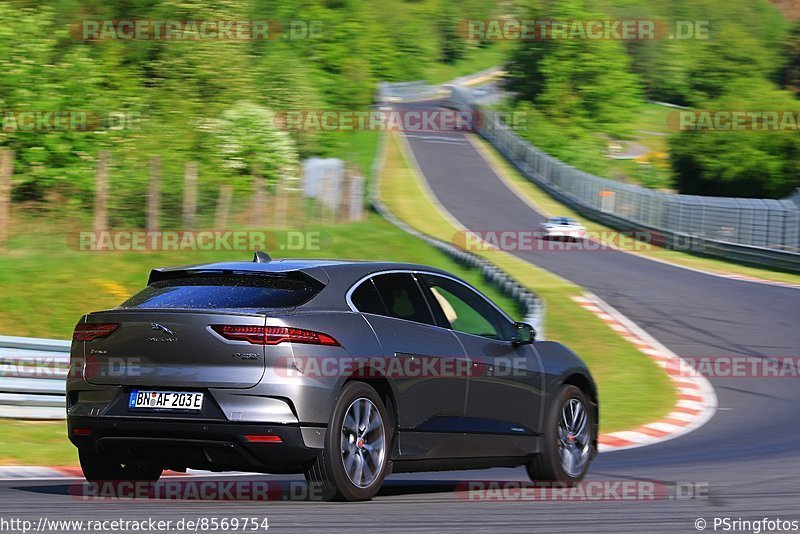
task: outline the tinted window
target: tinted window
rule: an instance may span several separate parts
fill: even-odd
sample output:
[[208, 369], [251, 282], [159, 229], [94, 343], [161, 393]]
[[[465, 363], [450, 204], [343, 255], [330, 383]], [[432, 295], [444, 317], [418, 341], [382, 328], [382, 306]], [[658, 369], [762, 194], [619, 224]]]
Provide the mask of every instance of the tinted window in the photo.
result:
[[308, 281], [271, 276], [246, 276], [194, 275], [155, 282], [122, 304], [121, 308], [181, 308], [204, 309], [235, 308], [280, 308], [297, 306], [311, 299], [322, 288]]
[[462, 284], [446, 278], [430, 275], [421, 275], [421, 279], [430, 290], [431, 305], [440, 321], [444, 321], [444, 325], [455, 330], [466, 333], [494, 339], [506, 340], [511, 339], [513, 329], [511, 323], [484, 298], [473, 290]]
[[373, 277], [374, 284], [381, 299], [386, 308], [384, 315], [397, 318], [428, 324], [435, 324], [431, 315], [430, 309], [413, 276], [407, 273], [393, 273], [380, 275]]
[[372, 280], [369, 279], [359, 285], [357, 289], [351, 294], [351, 300], [353, 304], [359, 312], [370, 313], [380, 315], [387, 315], [387, 310]]

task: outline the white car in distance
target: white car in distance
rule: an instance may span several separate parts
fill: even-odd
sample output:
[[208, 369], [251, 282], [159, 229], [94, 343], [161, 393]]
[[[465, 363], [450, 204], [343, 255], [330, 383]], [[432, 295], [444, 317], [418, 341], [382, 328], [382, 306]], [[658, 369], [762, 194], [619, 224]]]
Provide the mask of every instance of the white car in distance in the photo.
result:
[[583, 240], [586, 235], [586, 228], [581, 222], [575, 219], [567, 217], [551, 217], [545, 222], [541, 224], [542, 230], [542, 239], [549, 239]]

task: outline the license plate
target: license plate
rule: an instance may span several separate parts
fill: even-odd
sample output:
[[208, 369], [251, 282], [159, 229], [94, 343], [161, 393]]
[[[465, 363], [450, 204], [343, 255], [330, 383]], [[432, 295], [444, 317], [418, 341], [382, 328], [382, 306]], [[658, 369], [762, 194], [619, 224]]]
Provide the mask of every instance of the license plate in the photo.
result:
[[202, 409], [203, 399], [203, 393], [195, 392], [146, 391], [134, 390], [130, 393], [129, 404], [129, 409], [147, 409], [170, 410], [189, 410], [198, 411]]

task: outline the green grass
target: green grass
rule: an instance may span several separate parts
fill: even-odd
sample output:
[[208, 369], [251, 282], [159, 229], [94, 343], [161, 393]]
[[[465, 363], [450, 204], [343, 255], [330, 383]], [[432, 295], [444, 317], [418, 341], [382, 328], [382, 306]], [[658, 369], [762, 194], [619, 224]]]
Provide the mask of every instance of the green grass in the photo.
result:
[[[7, 254], [0, 257], [0, 285], [3, 289], [0, 299], [0, 333], [65, 339], [71, 336], [72, 329], [81, 315], [89, 311], [114, 307], [144, 286], [151, 267], [219, 261], [250, 260], [252, 251], [181, 252], [85, 252], [68, 249], [58, 235], [53, 235], [54, 242], [50, 248], [20, 248], [19, 243]], [[485, 290], [513, 315], [518, 315], [513, 301], [504, 297], [485, 284], [477, 271], [463, 268], [426, 243], [399, 230], [378, 216], [370, 213], [365, 221], [326, 227], [307, 227], [304, 231], [319, 233], [321, 245], [315, 249], [293, 251], [269, 250], [276, 257], [321, 257], [405, 261], [428, 264], [452, 271]]]
[[442, 83], [496, 66], [504, 65], [511, 50], [509, 43], [503, 42], [497, 42], [486, 48], [477, 48], [469, 52], [469, 57], [451, 64], [436, 63], [427, 68], [424, 78], [428, 83], [437, 84]]
[[[149, 271], [152, 267], [223, 260], [250, 259], [250, 252], [178, 253], [169, 252], [127, 253], [97, 253], [70, 251], [55, 245], [51, 251], [16, 248], [9, 254], [0, 258], [0, 286], [4, 289], [0, 301], [0, 332], [7, 334], [65, 339], [70, 337], [74, 325], [83, 313], [114, 306], [144, 286]], [[516, 303], [485, 283], [479, 271], [462, 267], [434, 248], [394, 227], [378, 216], [371, 213], [366, 221], [319, 229], [323, 236], [321, 250], [305, 250], [290, 254], [274, 251], [276, 256], [356, 258], [365, 259], [416, 262], [441, 268], [460, 276], [483, 291], [514, 318], [521, 319]], [[70, 465], [76, 462], [74, 448], [67, 441], [64, 423], [29, 422], [0, 420], [0, 465]]]
[[[582, 221], [588, 230], [598, 236], [618, 235], [614, 230], [583, 217], [550, 196], [543, 190], [526, 178], [488, 143], [475, 136], [471, 138], [482, 148], [482, 152], [495, 168], [516, 191], [537, 206], [543, 213], [576, 218]], [[644, 256], [657, 260], [666, 261], [684, 266], [721, 274], [732, 274], [800, 285], [800, 275], [791, 273], [741, 265], [716, 259], [694, 255], [680, 251], [670, 250], [650, 245], [645, 246], [639, 243], [633, 249], [635, 241], [628, 239], [626, 248]]]
[[[547, 337], [564, 343], [582, 357], [589, 367], [598, 384], [601, 410], [600, 416], [601, 432], [607, 432], [631, 428], [660, 418], [670, 410], [675, 400], [675, 393], [668, 376], [647, 357], [618, 335], [596, 316], [575, 303], [570, 297], [583, 295], [583, 289], [503, 251], [479, 252], [544, 299], [547, 308], [545, 328]], [[409, 166], [404, 154], [404, 149], [395, 136], [391, 136], [387, 144], [386, 163], [381, 178], [380, 196], [396, 215], [419, 230], [444, 240], [458, 242], [461, 234], [431, 200], [416, 171]]]
[[45, 422], [0, 420], [0, 465], [72, 465], [77, 463], [76, 449], [66, 439], [66, 422]]
[[674, 133], [668, 126], [668, 114], [676, 110], [667, 106], [649, 102], [642, 105], [629, 126], [632, 133], [631, 140], [641, 144], [648, 148], [650, 152], [645, 157], [649, 165], [633, 160], [610, 160], [608, 165], [609, 171], [608, 177], [615, 180], [638, 184], [649, 188], [663, 190], [672, 190], [674, 175], [667, 159], [669, 151], [667, 141], [669, 134]]
[[379, 131], [363, 130], [355, 130], [350, 131], [340, 132], [343, 139], [342, 145], [335, 156], [346, 161], [351, 162], [361, 171], [366, 179], [370, 180], [373, 163], [380, 139]]
[[648, 157], [648, 162], [639, 162], [635, 160], [609, 160], [608, 165], [608, 178], [616, 181], [638, 185], [653, 189], [664, 191], [674, 191], [673, 186], [673, 175], [668, 163], [665, 159], [654, 157]]

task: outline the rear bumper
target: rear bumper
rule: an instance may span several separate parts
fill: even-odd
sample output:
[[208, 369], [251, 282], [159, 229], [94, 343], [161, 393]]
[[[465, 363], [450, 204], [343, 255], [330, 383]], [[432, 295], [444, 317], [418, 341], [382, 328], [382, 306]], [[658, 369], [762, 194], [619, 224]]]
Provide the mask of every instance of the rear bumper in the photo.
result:
[[200, 420], [161, 419], [124, 417], [68, 417], [69, 440], [78, 448], [96, 449], [103, 454], [123, 462], [134, 460], [155, 462], [166, 468], [180, 470], [187, 468], [219, 471], [236, 470], [276, 473], [290, 473], [301, 472], [315, 459], [318, 449], [306, 445], [308, 433], [322, 434], [325, 430], [289, 425], [261, 423], [255, 424]]
[[554, 230], [549, 231], [544, 231], [542, 235], [544, 239], [585, 239], [585, 231], [581, 230], [568, 231]]

